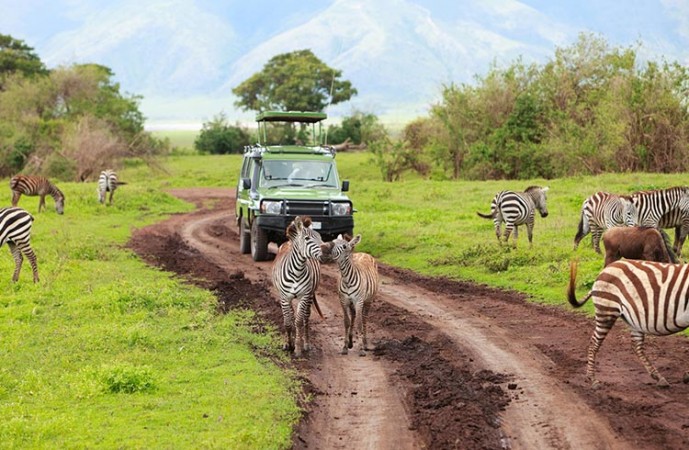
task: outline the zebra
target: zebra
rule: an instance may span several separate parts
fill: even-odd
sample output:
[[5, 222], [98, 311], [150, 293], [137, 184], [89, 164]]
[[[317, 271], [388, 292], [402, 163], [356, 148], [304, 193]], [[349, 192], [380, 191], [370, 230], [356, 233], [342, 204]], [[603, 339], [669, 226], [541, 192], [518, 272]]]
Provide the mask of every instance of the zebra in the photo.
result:
[[348, 354], [348, 349], [353, 347], [353, 330], [356, 329], [362, 340], [359, 355], [365, 357], [367, 348], [367, 339], [366, 326], [368, 314], [373, 300], [380, 286], [380, 280], [376, 261], [370, 254], [358, 252], [353, 253], [355, 247], [361, 240], [360, 234], [353, 238], [340, 235], [334, 240], [323, 245], [324, 253], [328, 253], [338, 265], [340, 274], [338, 290], [344, 318], [344, 343], [341, 354]]
[[501, 223], [505, 222], [504, 240], [506, 244], [513, 229], [514, 235], [513, 242], [516, 247], [518, 235], [518, 225], [526, 224], [530, 246], [532, 243], [532, 239], [535, 211], [537, 209], [542, 217], [547, 217], [548, 213], [546, 202], [546, 193], [549, 189], [548, 187], [530, 186], [522, 193], [507, 190], [498, 192], [493, 199], [491, 203], [491, 213], [487, 214], [477, 213], [480, 217], [493, 220], [495, 227], [495, 232], [499, 242], [502, 242], [501, 237]]
[[11, 178], [10, 183], [10, 187], [12, 191], [12, 206], [16, 207], [22, 194], [29, 196], [40, 196], [38, 212], [45, 209], [45, 196], [48, 195], [52, 196], [55, 202], [55, 207], [58, 214], [63, 214], [65, 197], [63, 193], [53, 184], [46, 178], [41, 176], [25, 175], [20, 174]]
[[[301, 217], [297, 216], [287, 228], [286, 233], [289, 240], [282, 244], [278, 250], [272, 269], [272, 282], [279, 295], [286, 335], [285, 350], [294, 351], [295, 357], [301, 357], [303, 351], [309, 351], [309, 321], [311, 305], [316, 302], [315, 295], [320, 279], [320, 264], [318, 260], [322, 254], [321, 248], [316, 241], [307, 230]], [[293, 300], [297, 300], [296, 315], [292, 304]]]
[[675, 228], [675, 238], [674, 251], [679, 257], [681, 253], [681, 247], [689, 231], [689, 187], [683, 186], [670, 187], [672, 188], [654, 190], [638, 191], [631, 194], [631, 199], [636, 209], [637, 217], [636, 221], [638, 225], [660, 228]]
[[0, 246], [7, 243], [15, 262], [15, 269], [12, 279], [13, 283], [18, 281], [23, 259], [23, 254], [27, 257], [32, 267], [34, 283], [39, 282], [39, 277], [36, 256], [30, 244], [30, 236], [34, 217], [25, 210], [17, 207], [5, 207], [0, 210]]
[[110, 193], [109, 196], [108, 204], [112, 204], [113, 197], [114, 193], [118, 186], [126, 184], [126, 182], [118, 181], [116, 172], [112, 170], [106, 170], [101, 172], [99, 177], [98, 184], [99, 203], [105, 204], [106, 194], [108, 192]]
[[676, 255], [680, 257], [684, 241], [689, 233], [689, 211], [681, 209], [674, 209], [669, 212], [665, 213], [660, 219], [658, 226], [660, 228], [674, 228], [675, 232], [675, 240], [673, 246], [673, 250]]
[[590, 340], [587, 359], [586, 378], [594, 387], [598, 385], [595, 375], [595, 357], [603, 341], [620, 316], [630, 326], [634, 351], [652, 378], [662, 387], [669, 386], [668, 382], [648, 359], [644, 351], [644, 339], [647, 334], [662, 336], [677, 333], [689, 327], [689, 305], [686, 300], [689, 295], [689, 265], [636, 260], [619, 260], [605, 267], [597, 277], [591, 290], [581, 301], [576, 300], [575, 290], [577, 266], [576, 261], [572, 262], [570, 268], [570, 278], [567, 292], [569, 303], [576, 308], [583, 306], [589, 298], [593, 298], [595, 309], [595, 328]]
[[574, 250], [576, 250], [581, 240], [590, 232], [592, 235], [592, 247], [597, 253], [601, 253], [600, 246], [601, 236], [605, 230], [617, 226], [632, 226], [636, 225], [636, 210], [629, 196], [620, 196], [605, 192], [598, 192], [588, 197], [583, 203], [581, 210], [581, 216], [577, 233], [574, 240]]

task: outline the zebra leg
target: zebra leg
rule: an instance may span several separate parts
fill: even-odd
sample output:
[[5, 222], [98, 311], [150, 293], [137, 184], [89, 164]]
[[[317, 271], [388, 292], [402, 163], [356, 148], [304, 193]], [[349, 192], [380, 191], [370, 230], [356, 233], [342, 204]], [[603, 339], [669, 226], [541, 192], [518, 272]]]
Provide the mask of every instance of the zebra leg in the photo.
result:
[[12, 191], [12, 198], [11, 203], [13, 207], [16, 207], [21, 196], [21, 193], [18, 191]]
[[529, 243], [529, 246], [532, 247], [532, 243], [533, 233], [534, 223], [532, 222], [526, 224], [527, 230], [527, 235]]
[[603, 229], [597, 226], [593, 225], [591, 226], [592, 232], [591, 230], [592, 238], [592, 247], [596, 253], [601, 254], [600, 243], [601, 238], [603, 231]]
[[517, 233], [516, 229], [513, 224], [510, 224], [506, 223], [505, 226], [504, 236], [504, 240], [505, 244], [507, 244], [514, 227], [515, 233], [515, 237], [513, 242], [514, 242], [516, 246], [516, 239]]
[[40, 212], [45, 209], [45, 195], [40, 195], [39, 203], [38, 212]]
[[294, 326], [295, 330], [294, 353], [295, 357], [300, 358], [305, 350], [304, 338], [306, 322], [310, 306], [309, 301], [301, 300], [298, 302]]
[[643, 332], [636, 330], [632, 330], [631, 335], [633, 342], [633, 347], [635, 352], [650, 375], [655, 380], [656, 380], [659, 387], [667, 387], [670, 385], [662, 375], [660, 375], [656, 368], [647, 357], [644, 350], [644, 344], [645, 336]]
[[600, 347], [617, 319], [618, 316], [601, 316], [597, 310], [595, 320], [596, 326], [590, 340], [590, 344], [588, 349], [586, 373], [586, 380], [591, 383], [592, 388], [597, 388], [599, 383], [595, 378], [595, 359]]
[[353, 346], [352, 341], [352, 319], [350, 316], [354, 317], [350, 310], [350, 306], [347, 298], [341, 298], [341, 304], [343, 312], [344, 330], [344, 343], [341, 352], [344, 355], [348, 354], [348, 349]]
[[10, 241], [8, 241], [8, 246], [15, 262], [15, 269], [12, 278], [13, 283], [18, 281], [21, 268], [22, 267], [23, 257], [21, 252], [17, 245]]
[[304, 319], [304, 351], [310, 351], [310, 331], [309, 326], [310, 320], [310, 316], [312, 308], [313, 299], [307, 303], [304, 313], [305, 314]]
[[29, 242], [21, 242], [17, 244], [22, 253], [26, 256], [29, 261], [32, 268], [33, 275], [33, 279], [34, 283], [40, 282], [39, 277], [37, 263], [37, 259], [35, 254]]
[[366, 356], [367, 344], [367, 339], [365, 325], [365, 304], [363, 301], [359, 301], [356, 305], [356, 328], [361, 340], [361, 343], [359, 351], [359, 356]]
[[494, 225], [495, 233], [499, 243], [501, 243], [501, 239], [502, 227], [501, 219], [497, 216], [494, 220]]
[[112, 205], [113, 196], [114, 192], [114, 189], [112, 189], [110, 190], [109, 199], [109, 205]]
[[294, 313], [290, 300], [283, 299], [281, 302], [281, 307], [282, 311], [285, 330], [285, 343], [282, 349], [289, 351], [294, 351], [294, 330], [295, 326]]

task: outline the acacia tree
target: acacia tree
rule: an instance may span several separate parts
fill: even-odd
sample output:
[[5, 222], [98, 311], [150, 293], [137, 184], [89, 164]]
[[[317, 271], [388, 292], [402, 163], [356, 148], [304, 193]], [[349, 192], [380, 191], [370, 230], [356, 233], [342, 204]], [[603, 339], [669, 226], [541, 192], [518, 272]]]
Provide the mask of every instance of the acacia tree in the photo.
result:
[[329, 67], [307, 49], [282, 54], [272, 57], [261, 71], [253, 75], [236, 87], [232, 91], [238, 98], [234, 105], [245, 110], [261, 111], [273, 109], [282, 110], [305, 111], [323, 111], [328, 104], [336, 104], [348, 100], [358, 92], [349, 81], [340, 79], [342, 72]]

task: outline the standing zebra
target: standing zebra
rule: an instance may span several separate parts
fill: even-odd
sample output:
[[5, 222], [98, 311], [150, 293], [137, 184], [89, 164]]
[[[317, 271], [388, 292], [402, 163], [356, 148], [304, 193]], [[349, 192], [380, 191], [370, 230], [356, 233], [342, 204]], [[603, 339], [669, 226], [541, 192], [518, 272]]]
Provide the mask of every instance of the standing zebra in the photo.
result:
[[511, 191], [501, 191], [496, 194], [491, 203], [491, 213], [487, 214], [477, 213], [480, 217], [493, 220], [495, 227], [495, 232], [499, 242], [501, 242], [501, 225], [504, 220], [505, 224], [504, 239], [506, 244], [513, 229], [514, 235], [513, 242], [516, 247], [518, 235], [518, 225], [526, 224], [527, 229], [529, 244], [532, 245], [532, 237], [534, 222], [535, 211], [537, 208], [542, 218], [548, 215], [546, 203], [546, 193], [549, 187], [530, 186], [522, 193]]
[[98, 186], [99, 202], [103, 205], [105, 203], [106, 193], [109, 192], [109, 197], [108, 204], [111, 205], [112, 203], [113, 195], [118, 186], [126, 184], [125, 182], [118, 181], [116, 172], [112, 170], [106, 170], [101, 172], [99, 177]]
[[[301, 357], [303, 351], [309, 351], [309, 321], [311, 306], [315, 299], [316, 289], [320, 280], [320, 264], [318, 260], [321, 256], [321, 249], [317, 242], [307, 230], [300, 215], [288, 226], [286, 233], [289, 240], [281, 245], [276, 256], [272, 269], [272, 282], [279, 295], [286, 335], [285, 350], [294, 350], [295, 357]], [[292, 304], [293, 300], [297, 300], [296, 315]]]
[[23, 175], [16, 175], [10, 179], [10, 187], [12, 191], [12, 206], [17, 206], [19, 200], [22, 194], [29, 196], [40, 196], [38, 212], [41, 212], [45, 207], [45, 195], [51, 195], [55, 202], [55, 207], [58, 214], [63, 214], [65, 197], [63, 193], [53, 184], [46, 178], [41, 176]]
[[16, 207], [8, 207], [0, 209], [0, 246], [7, 243], [15, 262], [15, 270], [12, 279], [14, 283], [18, 281], [23, 259], [23, 254], [27, 257], [32, 267], [34, 282], [38, 282], [39, 278], [37, 265], [36, 256], [30, 244], [30, 237], [32, 225], [34, 219], [32, 215], [23, 209]]
[[681, 253], [684, 241], [689, 233], [689, 211], [682, 209], [674, 209], [669, 212], [665, 213], [661, 218], [658, 225], [659, 228], [674, 228], [675, 232], [675, 240], [673, 246], [674, 253], [679, 257]]
[[601, 253], [600, 246], [600, 240], [603, 233], [606, 229], [618, 226], [635, 226], [636, 212], [630, 197], [626, 196], [620, 196], [605, 192], [598, 192], [590, 196], [583, 202], [581, 210], [581, 216], [577, 233], [574, 240], [574, 249], [576, 250], [581, 240], [590, 232], [592, 235], [592, 247], [597, 253]]
[[631, 335], [635, 352], [652, 378], [657, 381], [659, 386], [668, 387], [668, 383], [646, 356], [644, 350], [645, 335], [650, 334], [660, 336], [674, 334], [689, 327], [689, 305], [686, 300], [689, 295], [689, 265], [636, 260], [619, 260], [605, 267], [596, 279], [591, 290], [581, 302], [577, 301], [575, 293], [576, 275], [576, 262], [571, 263], [568, 290], [568, 302], [576, 308], [581, 307], [589, 298], [593, 298], [595, 309], [595, 328], [590, 341], [586, 372], [586, 378], [594, 387], [597, 383], [595, 376], [595, 357], [603, 341], [618, 318], [622, 317], [632, 330]]
[[366, 326], [368, 314], [373, 300], [380, 286], [380, 281], [376, 261], [370, 254], [358, 252], [353, 254], [355, 246], [361, 241], [361, 235], [351, 238], [339, 235], [336, 239], [321, 246], [338, 264], [340, 275], [338, 291], [343, 312], [345, 333], [344, 338], [344, 343], [341, 353], [347, 354], [349, 348], [353, 348], [353, 331], [355, 327], [362, 340], [359, 355], [365, 357], [367, 348], [367, 339]]

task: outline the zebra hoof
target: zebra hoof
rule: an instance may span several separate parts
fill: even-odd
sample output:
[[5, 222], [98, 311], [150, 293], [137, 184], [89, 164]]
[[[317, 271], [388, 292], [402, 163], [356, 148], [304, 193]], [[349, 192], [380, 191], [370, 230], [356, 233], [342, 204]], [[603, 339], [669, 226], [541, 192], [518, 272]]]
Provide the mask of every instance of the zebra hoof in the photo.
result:
[[683, 380], [682, 380], [684, 384], [689, 384], [689, 372], [685, 372], [683, 376]]
[[593, 390], [597, 390], [601, 388], [602, 386], [602, 384], [597, 380], [592, 380], [591, 383], [591, 389]]
[[661, 388], [668, 388], [670, 385], [665, 378], [661, 377], [660, 377], [657, 383], [657, 386]]
[[361, 349], [358, 354], [361, 357], [365, 357], [367, 354], [365, 350]]
[[350, 339], [347, 344], [347, 346], [349, 349], [353, 348], [353, 340]]
[[349, 354], [348, 353], [348, 349], [346, 346], [341, 350], [340, 354], [345, 355]]

